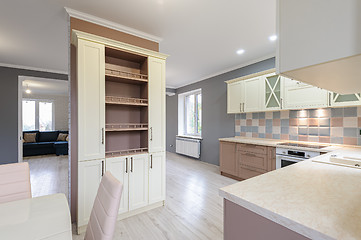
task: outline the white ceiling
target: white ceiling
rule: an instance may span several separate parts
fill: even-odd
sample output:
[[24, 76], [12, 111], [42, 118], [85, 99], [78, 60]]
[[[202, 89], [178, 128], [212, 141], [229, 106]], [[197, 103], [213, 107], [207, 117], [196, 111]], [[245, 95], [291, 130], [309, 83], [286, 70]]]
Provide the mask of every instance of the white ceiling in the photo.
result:
[[[67, 15], [63, 7], [67, 7], [90, 14], [164, 39], [160, 44], [160, 51], [171, 55], [167, 61], [167, 87], [177, 87], [201, 80], [209, 76], [232, 69], [250, 62], [275, 55], [276, 42], [269, 42], [268, 37], [275, 33], [276, 9], [276, 0], [230, 0], [226, 1], [216, 0], [139, 0], [135, 1], [127, 0], [54, 0], [50, 1], [38, 0], [2, 0], [0, 8], [0, 63], [19, 65], [59, 72], [68, 72], [68, 37]], [[245, 53], [237, 56], [236, 51], [241, 48], [245, 49]]]
[[[30, 77], [25, 79], [24, 79], [22, 83], [23, 93], [23, 97], [27, 98], [27, 96], [31, 97], [33, 95], [46, 95], [51, 96], [55, 95], [66, 96], [68, 95], [68, 81], [60, 80], [47, 79], [41, 78], [36, 78]], [[25, 92], [28, 88], [31, 92], [32, 93], [28, 94]]]

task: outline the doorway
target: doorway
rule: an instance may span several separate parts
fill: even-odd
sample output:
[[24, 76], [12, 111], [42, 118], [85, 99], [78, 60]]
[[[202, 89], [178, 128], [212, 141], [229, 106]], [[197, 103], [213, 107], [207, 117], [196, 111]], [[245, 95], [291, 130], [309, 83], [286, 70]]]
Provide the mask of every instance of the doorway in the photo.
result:
[[62, 80], [42, 78], [23, 76], [19, 76], [18, 93], [18, 135], [19, 139], [18, 150], [18, 162], [28, 162], [30, 167], [30, 176], [31, 180], [32, 196], [35, 197], [58, 193], [64, 193], [68, 198], [69, 194], [69, 157], [68, 153], [69, 129], [69, 96], [68, 81]]

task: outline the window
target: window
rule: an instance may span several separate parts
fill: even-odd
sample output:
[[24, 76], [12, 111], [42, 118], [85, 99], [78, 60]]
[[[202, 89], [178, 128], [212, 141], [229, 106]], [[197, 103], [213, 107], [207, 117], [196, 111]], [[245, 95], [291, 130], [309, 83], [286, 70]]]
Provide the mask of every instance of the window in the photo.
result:
[[22, 101], [23, 126], [23, 131], [36, 130], [45, 131], [49, 131], [54, 130], [54, 110], [52, 101], [42, 100], [26, 100], [28, 99]]
[[179, 135], [186, 135], [201, 136], [202, 128], [202, 98], [201, 89], [185, 93], [179, 95], [179, 126], [178, 131]]
[[23, 120], [23, 131], [34, 130], [36, 129], [35, 122], [35, 101], [25, 101], [23, 100], [22, 110]]

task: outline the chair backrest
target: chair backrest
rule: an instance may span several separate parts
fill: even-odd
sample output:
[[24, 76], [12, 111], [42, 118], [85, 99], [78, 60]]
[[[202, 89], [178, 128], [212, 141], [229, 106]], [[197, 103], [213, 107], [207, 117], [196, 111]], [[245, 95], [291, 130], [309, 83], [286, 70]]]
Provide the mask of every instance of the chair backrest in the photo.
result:
[[110, 172], [106, 172], [103, 177], [100, 184], [94, 203], [89, 222], [87, 228], [85, 236], [85, 240], [111, 240], [113, 237], [116, 222], [118, 214], [119, 206], [122, 194], [123, 186]]
[[18, 200], [24, 199], [31, 198], [30, 172], [28, 163], [22, 162], [24, 163], [19, 163], [0, 165], [0, 203], [3, 203]]

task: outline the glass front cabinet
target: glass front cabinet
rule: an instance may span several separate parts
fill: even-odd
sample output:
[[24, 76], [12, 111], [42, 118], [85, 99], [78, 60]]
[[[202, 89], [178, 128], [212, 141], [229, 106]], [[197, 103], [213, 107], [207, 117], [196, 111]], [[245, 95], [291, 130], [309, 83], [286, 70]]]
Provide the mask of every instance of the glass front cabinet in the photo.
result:
[[361, 105], [361, 95], [360, 93], [350, 94], [339, 94], [334, 92], [330, 92], [329, 95], [330, 100], [329, 102], [330, 106], [346, 106]]
[[265, 105], [265, 109], [266, 111], [273, 110], [278, 110], [282, 109], [282, 102], [281, 85], [283, 81], [282, 77], [278, 75], [273, 74], [269, 74], [264, 77], [264, 82], [263, 84], [265, 88], [264, 94], [265, 92], [265, 97], [264, 101]]

